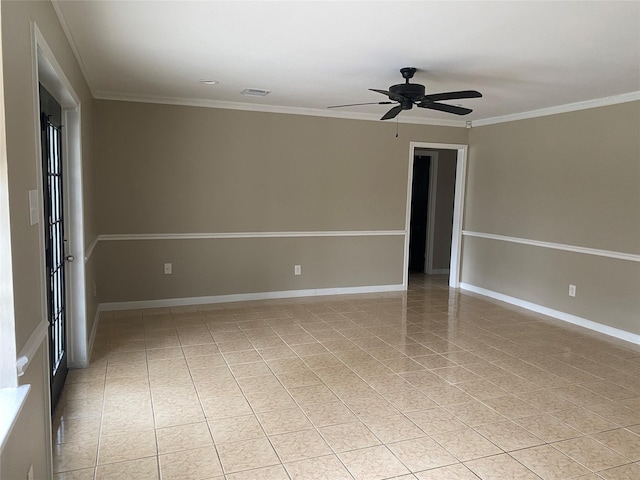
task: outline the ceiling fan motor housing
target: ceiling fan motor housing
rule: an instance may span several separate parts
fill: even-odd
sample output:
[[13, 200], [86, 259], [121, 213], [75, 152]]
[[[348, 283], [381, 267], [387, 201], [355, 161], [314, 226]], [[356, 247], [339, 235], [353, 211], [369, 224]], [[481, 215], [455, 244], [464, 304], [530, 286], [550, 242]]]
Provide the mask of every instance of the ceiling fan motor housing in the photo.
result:
[[405, 83], [401, 84], [394, 85], [389, 88], [389, 91], [395, 94], [400, 95], [408, 100], [400, 102], [403, 106], [403, 109], [409, 109], [413, 107], [414, 102], [419, 102], [424, 98], [425, 94], [425, 86], [418, 84]]

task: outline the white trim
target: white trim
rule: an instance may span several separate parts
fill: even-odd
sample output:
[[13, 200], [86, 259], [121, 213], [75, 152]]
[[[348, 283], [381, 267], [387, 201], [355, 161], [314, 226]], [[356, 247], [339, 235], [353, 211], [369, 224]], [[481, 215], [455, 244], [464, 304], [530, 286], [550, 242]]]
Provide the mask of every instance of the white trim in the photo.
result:
[[459, 288], [472, 292], [514, 305], [570, 323], [617, 338], [636, 344], [640, 345], [640, 335], [606, 325], [590, 320], [520, 299], [503, 294], [477, 286], [461, 282]]
[[472, 121], [472, 126], [475, 127], [490, 125], [515, 121], [571, 112], [636, 101], [640, 100], [640, 91], [602, 98], [556, 106], [525, 112], [477, 120]]
[[60, 6], [60, 0], [51, 0], [51, 2], [59, 22], [72, 51], [83, 76], [88, 86], [90, 91], [93, 91], [92, 83], [86, 67], [79, 52], [80, 52], [73, 36]]
[[14, 388], [0, 388], [0, 412], [3, 412], [0, 416], [0, 453], [1, 453], [26, 401], [30, 389], [30, 385], [24, 385]]
[[[292, 107], [236, 102], [221, 101], [205, 99], [192, 99], [176, 97], [165, 97], [157, 96], [147, 97], [143, 96], [127, 95], [115, 92], [95, 91], [94, 98], [101, 100], [119, 101], [145, 103], [185, 106], [270, 113], [333, 118], [343, 119], [373, 121], [380, 122], [380, 114], [373, 114], [346, 112], [333, 109], [327, 109]], [[398, 123], [466, 128], [466, 122], [457, 120], [422, 118], [399, 116]]]
[[209, 304], [261, 300], [307, 297], [337, 295], [358, 294], [404, 291], [404, 285], [395, 285], [381, 285], [350, 287], [327, 288], [266, 292], [209, 296], [137, 301], [105, 303], [99, 305], [98, 311], [109, 311], [164, 307]]
[[85, 264], [89, 260], [92, 254], [100, 239], [100, 237], [96, 236], [89, 246], [89, 247], [85, 249], [85, 253], [84, 258]]
[[433, 152], [431, 158], [430, 165], [428, 201], [427, 203], [428, 213], [427, 245], [425, 263], [425, 272], [431, 275], [433, 268], [433, 255], [435, 240], [435, 220], [437, 208], [438, 167], [438, 152]]
[[147, 234], [105, 234], [98, 237], [97, 241], [123, 241], [146, 240], [182, 240], [205, 239], [226, 239], [249, 238], [289, 238], [312, 237], [342, 237], [365, 236], [401, 236], [407, 233], [402, 230], [384, 230], [382, 231], [321, 231], [279, 232], [231, 232], [209, 233], [169, 233]]
[[451, 248], [449, 286], [456, 289], [459, 285], [461, 271], [462, 243], [462, 230], [465, 208], [466, 175], [467, 167], [467, 159], [468, 147], [466, 146], [458, 150], [456, 164], [456, 175], [454, 197], [454, 205]]
[[26, 371], [31, 361], [41, 346], [43, 342], [48, 336], [48, 331], [49, 325], [47, 320], [42, 320], [32, 333], [18, 355], [16, 361], [17, 377], [22, 376]]
[[636, 262], [640, 262], [640, 255], [636, 254], [583, 247], [557, 243], [534, 240], [500, 235], [478, 232], [463, 230], [462, 234], [465, 236], [495, 240], [540, 247], [559, 250], [604, 257]]
[[93, 325], [88, 341], [87, 346], [87, 353], [86, 358], [80, 361], [76, 361], [68, 362], [68, 368], [85, 368], [89, 366], [96, 334], [98, 325], [99, 315], [100, 314], [99, 309], [96, 309]]

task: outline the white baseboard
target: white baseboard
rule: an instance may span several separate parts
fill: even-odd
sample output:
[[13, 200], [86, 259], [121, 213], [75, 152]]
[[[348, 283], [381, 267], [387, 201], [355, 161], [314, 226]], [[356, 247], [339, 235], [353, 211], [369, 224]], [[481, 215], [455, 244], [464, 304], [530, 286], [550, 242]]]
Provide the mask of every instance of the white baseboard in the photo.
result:
[[97, 311], [110, 311], [192, 305], [239, 302], [246, 301], [306, 297], [387, 292], [402, 291], [407, 289], [401, 284], [393, 285], [383, 285], [352, 287], [326, 288], [252, 293], [194, 297], [123, 302], [101, 303]]
[[459, 288], [511, 304], [567, 322], [576, 325], [623, 340], [640, 345], [640, 335], [596, 322], [580, 317], [530, 302], [514, 297], [473, 285], [461, 282]]
[[93, 317], [93, 326], [91, 329], [91, 335], [89, 335], [89, 339], [87, 342], [87, 357], [85, 361], [81, 364], [80, 363], [68, 366], [71, 368], [83, 368], [88, 367], [91, 362], [91, 355], [93, 352], [93, 344], [96, 338], [96, 333], [98, 330], [98, 321], [100, 318], [100, 307], [98, 306], [96, 313]]

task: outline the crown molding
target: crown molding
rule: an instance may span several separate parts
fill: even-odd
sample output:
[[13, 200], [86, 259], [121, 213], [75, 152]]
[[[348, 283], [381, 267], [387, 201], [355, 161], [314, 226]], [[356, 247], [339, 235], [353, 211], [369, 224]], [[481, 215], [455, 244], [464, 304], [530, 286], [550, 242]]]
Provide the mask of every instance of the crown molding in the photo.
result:
[[88, 71], [84, 63], [81, 55], [71, 31], [66, 20], [66, 18], [63, 12], [60, 4], [60, 0], [51, 0], [52, 5], [62, 29], [71, 49], [90, 92], [93, 94], [94, 90]]
[[[334, 118], [355, 120], [380, 121], [379, 115], [371, 114], [360, 114], [321, 109], [280, 106], [221, 101], [204, 99], [189, 99], [176, 97], [144, 96], [125, 95], [116, 92], [96, 91], [93, 98], [101, 100], [121, 101], [186, 106], [222, 109], [272, 113]], [[458, 120], [445, 120], [425, 118], [405, 118], [398, 118], [398, 122], [404, 124], [412, 124], [466, 128], [466, 122]]]
[[551, 107], [525, 112], [483, 119], [472, 121], [472, 126], [477, 127], [528, 119], [589, 109], [636, 101], [640, 101], [640, 91], [634, 92], [580, 102]]

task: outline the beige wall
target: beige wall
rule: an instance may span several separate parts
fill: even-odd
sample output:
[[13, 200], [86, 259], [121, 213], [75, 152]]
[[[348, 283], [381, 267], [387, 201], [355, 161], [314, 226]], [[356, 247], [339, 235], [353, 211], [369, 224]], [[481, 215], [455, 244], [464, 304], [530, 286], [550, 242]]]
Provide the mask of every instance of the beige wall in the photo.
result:
[[[91, 198], [93, 187], [91, 124], [93, 100], [50, 2], [2, 1], [0, 5], [2, 12], [2, 40], [10, 210], [16, 334], [16, 348], [19, 353], [35, 329], [46, 317], [41, 300], [44, 295], [41, 272], [40, 231], [37, 226], [31, 226], [29, 222], [28, 191], [37, 189], [42, 181], [37, 174], [39, 161], [37, 121], [34, 117], [38, 101], [34, 97], [31, 22], [35, 22], [81, 102], [83, 174], [87, 244], [96, 236], [94, 203]], [[25, 478], [29, 465], [33, 463], [37, 478], [45, 478], [47, 451], [49, 443], [46, 435], [48, 391], [43, 387], [49, 375], [40, 356], [32, 361], [25, 376], [19, 378], [20, 383], [31, 383], [32, 391], [2, 455], [2, 478]], [[90, 303], [87, 315], [90, 323], [95, 316], [95, 303]], [[87, 332], [91, 331], [92, 325], [88, 324]]]
[[[464, 230], [633, 254], [640, 254], [640, 101], [471, 129]], [[461, 281], [637, 334], [640, 330], [640, 263], [478, 238], [468, 236], [464, 239]], [[569, 283], [577, 285], [577, 297], [568, 298]]]
[[[400, 124], [400, 138], [395, 138], [395, 124], [389, 123], [114, 101], [96, 101], [95, 117], [100, 230], [102, 234], [361, 231], [404, 230], [410, 141], [466, 144], [467, 129]], [[364, 237], [352, 237], [177, 241], [125, 242], [99, 242], [99, 301], [112, 302], [318, 288], [402, 284], [403, 243], [400, 237]], [[175, 272], [172, 277], [162, 275], [163, 262], [171, 262]], [[302, 277], [293, 277], [293, 264], [302, 264]], [[196, 244], [199, 257], [193, 253]]]

